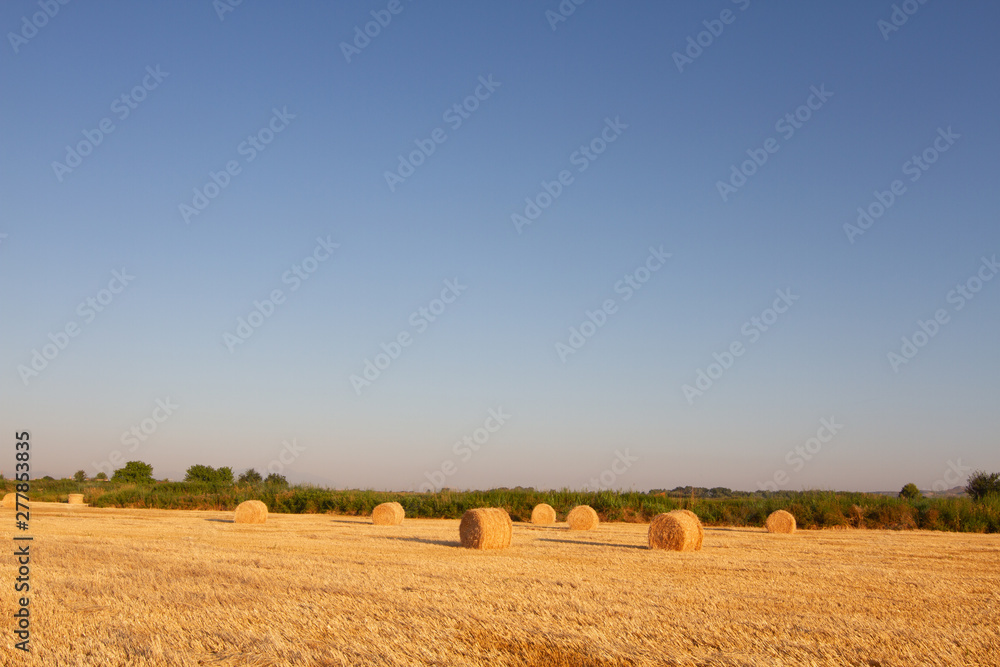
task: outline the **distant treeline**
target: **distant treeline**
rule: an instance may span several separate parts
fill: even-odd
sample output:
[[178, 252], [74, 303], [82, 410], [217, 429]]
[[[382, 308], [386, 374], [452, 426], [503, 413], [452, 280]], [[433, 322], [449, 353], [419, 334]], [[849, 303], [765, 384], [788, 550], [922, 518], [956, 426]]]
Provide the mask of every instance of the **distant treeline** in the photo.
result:
[[[783, 508], [793, 514], [800, 528], [924, 529], [969, 532], [1000, 532], [1000, 495], [991, 493], [981, 498], [959, 497], [946, 498], [898, 497], [864, 493], [815, 491], [793, 492], [734, 492], [717, 496], [718, 489], [697, 489], [690, 487], [650, 492], [618, 492], [540, 491], [524, 488], [461, 492], [446, 490], [436, 493], [404, 493], [357, 490], [334, 490], [306, 485], [175, 482], [144, 484], [120, 482], [78, 482], [71, 480], [32, 480], [30, 500], [65, 502], [69, 493], [84, 493], [84, 502], [99, 507], [211, 510], [232, 511], [241, 501], [255, 499], [265, 502], [272, 513], [330, 513], [367, 516], [378, 503], [400, 501], [409, 517], [458, 519], [468, 508], [504, 507], [515, 521], [529, 521], [532, 508], [541, 501], [554, 507], [561, 521], [572, 507], [582, 504], [593, 506], [603, 521], [647, 522], [657, 514], [675, 509], [691, 509], [709, 526], [761, 526], [772, 511]], [[0, 481], [4, 493], [14, 490], [13, 481]]]

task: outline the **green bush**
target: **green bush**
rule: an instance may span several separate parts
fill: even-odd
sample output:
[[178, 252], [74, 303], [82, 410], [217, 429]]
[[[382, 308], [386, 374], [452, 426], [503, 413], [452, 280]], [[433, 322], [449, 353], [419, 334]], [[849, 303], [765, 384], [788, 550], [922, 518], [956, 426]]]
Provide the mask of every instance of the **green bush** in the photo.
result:
[[264, 480], [265, 484], [269, 486], [276, 487], [287, 488], [289, 485], [286, 478], [282, 475], [275, 473], [270, 473]]
[[217, 469], [210, 467], [212, 466], [198, 465], [191, 465], [187, 470], [184, 480], [186, 482], [195, 482], [224, 485], [233, 484], [233, 474], [231, 468], [227, 467], [221, 467]]
[[991, 495], [1000, 495], [1000, 473], [996, 473], [988, 474], [982, 470], [978, 470], [973, 472], [968, 479], [965, 489], [968, 495], [974, 500], [979, 501]]
[[[336, 490], [304, 485], [289, 486], [281, 475], [271, 474], [264, 485], [236, 485], [211, 482], [123, 482], [118, 479], [105, 483], [79, 483], [71, 480], [31, 481], [31, 499], [46, 502], [64, 502], [67, 493], [84, 493], [91, 506], [175, 509], [232, 510], [241, 502], [252, 499], [261, 500], [275, 513], [313, 513], [324, 512], [360, 516], [369, 515], [377, 504], [390, 501], [401, 502], [408, 517], [459, 519], [467, 509], [487, 506], [504, 507], [515, 521], [529, 521], [532, 508], [542, 501], [552, 506], [562, 520], [574, 505], [585, 504], [593, 506], [603, 521], [649, 522], [657, 513], [683, 508], [693, 510], [706, 525], [762, 527], [769, 513], [782, 508], [792, 513], [801, 529], [849, 526], [873, 529], [920, 529], [1000, 533], [1000, 495], [988, 495], [979, 500], [943, 497], [908, 499], [872, 494], [811, 491], [799, 492], [786, 491], [747, 493], [721, 498], [685, 494], [625, 492], [584, 492], [568, 490], [500, 489], [464, 492], [402, 493], [361, 490]], [[0, 479], [2, 493], [13, 492], [15, 482]], [[140, 462], [131, 462], [133, 471], [138, 464], [151, 475], [151, 468]]]
[[126, 463], [125, 467], [115, 470], [111, 481], [146, 484], [154, 482], [152, 475], [152, 466], [140, 461], [131, 461]]
[[251, 468], [240, 475], [238, 479], [239, 484], [245, 484], [254, 485], [262, 483], [262, 476], [255, 469]]

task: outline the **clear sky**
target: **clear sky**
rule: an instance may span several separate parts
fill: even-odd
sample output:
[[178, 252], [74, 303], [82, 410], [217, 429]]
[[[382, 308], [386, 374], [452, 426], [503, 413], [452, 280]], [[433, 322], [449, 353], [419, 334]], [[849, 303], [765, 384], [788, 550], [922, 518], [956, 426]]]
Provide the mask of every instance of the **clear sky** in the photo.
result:
[[[538, 487], [672, 488], [677, 485], [874, 490], [957, 485], [971, 468], [1000, 469], [998, 392], [1000, 303], [997, 162], [1000, 5], [989, 3], [875, 2], [649, 2], [341, 3], [97, 3], [15, 0], [0, 5], [0, 157], [0, 343], [3, 434], [31, 430], [35, 472], [60, 477], [134, 459], [152, 463], [155, 477], [179, 478], [192, 463], [279, 471], [291, 481], [379, 489]], [[12, 453], [0, 465], [10, 477]]]

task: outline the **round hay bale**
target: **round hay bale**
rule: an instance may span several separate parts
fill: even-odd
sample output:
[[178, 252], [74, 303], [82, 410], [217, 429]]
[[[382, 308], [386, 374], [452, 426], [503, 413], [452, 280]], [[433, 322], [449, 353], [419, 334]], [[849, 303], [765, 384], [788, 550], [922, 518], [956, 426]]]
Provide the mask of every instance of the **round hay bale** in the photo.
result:
[[396, 502], [389, 502], [377, 505], [373, 510], [372, 515], [372, 523], [375, 525], [399, 525], [402, 521], [405, 515], [404, 509], [400, 503]]
[[503, 508], [478, 508], [467, 510], [460, 521], [460, 540], [463, 547], [475, 549], [502, 549], [510, 546], [512, 537], [512, 522], [508, 513]]
[[16, 493], [7, 493], [0, 502], [3, 508], [16, 508]]
[[595, 510], [589, 506], [585, 505], [581, 505], [573, 508], [568, 514], [566, 520], [571, 530], [590, 530], [596, 528], [599, 523], [599, 518]]
[[551, 506], [545, 503], [540, 503], [534, 507], [531, 516], [531, 523], [542, 525], [553, 524], [556, 520], [556, 512]]
[[235, 511], [234, 523], [264, 524], [268, 515], [268, 508], [262, 501], [256, 500], [248, 500], [239, 504]]
[[703, 529], [700, 521], [694, 513], [687, 510], [676, 510], [670, 512], [658, 514], [651, 522], [648, 535], [650, 549], [665, 549], [679, 551], [696, 551], [702, 549]]
[[794, 516], [790, 513], [784, 510], [777, 510], [768, 516], [765, 525], [768, 533], [781, 533], [790, 534], [795, 532], [796, 528], [796, 521]]
[[68, 494], [68, 504], [73, 505], [80, 505], [84, 504], [84, 494]]
[[674, 510], [686, 515], [697, 522], [697, 526], [698, 534], [696, 542], [695, 550], [701, 550], [704, 536], [704, 529], [699, 517], [692, 511], [686, 509]]

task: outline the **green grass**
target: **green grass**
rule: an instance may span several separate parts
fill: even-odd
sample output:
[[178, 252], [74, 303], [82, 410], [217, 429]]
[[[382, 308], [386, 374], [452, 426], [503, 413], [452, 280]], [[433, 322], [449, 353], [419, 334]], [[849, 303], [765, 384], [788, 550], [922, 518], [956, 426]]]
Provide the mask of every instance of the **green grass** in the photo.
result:
[[[252, 498], [264, 501], [273, 513], [332, 513], [363, 516], [370, 514], [375, 505], [389, 501], [400, 501], [409, 517], [458, 518], [468, 509], [487, 506], [505, 508], [515, 521], [528, 521], [533, 507], [542, 501], [553, 506], [561, 519], [576, 504], [592, 505], [603, 521], [647, 522], [656, 514], [675, 509], [692, 509], [706, 525], [762, 526], [769, 513], [780, 508], [792, 512], [800, 528], [858, 527], [880, 529], [923, 529], [969, 532], [1000, 532], [1000, 496], [991, 496], [977, 503], [968, 498], [924, 498], [909, 500], [873, 494], [817, 491], [735, 494], [731, 497], [711, 498], [627, 492], [536, 491], [529, 489], [499, 489], [467, 492], [447, 491], [432, 494], [379, 492], [367, 490], [334, 490], [305, 485], [288, 488], [172, 482], [141, 485], [110, 482], [77, 483], [70, 480], [32, 481], [30, 500], [64, 502], [69, 493], [84, 493], [84, 502], [100, 507], [175, 509], [232, 510], [241, 502]], [[13, 481], [0, 481], [3, 494], [15, 490]]]

